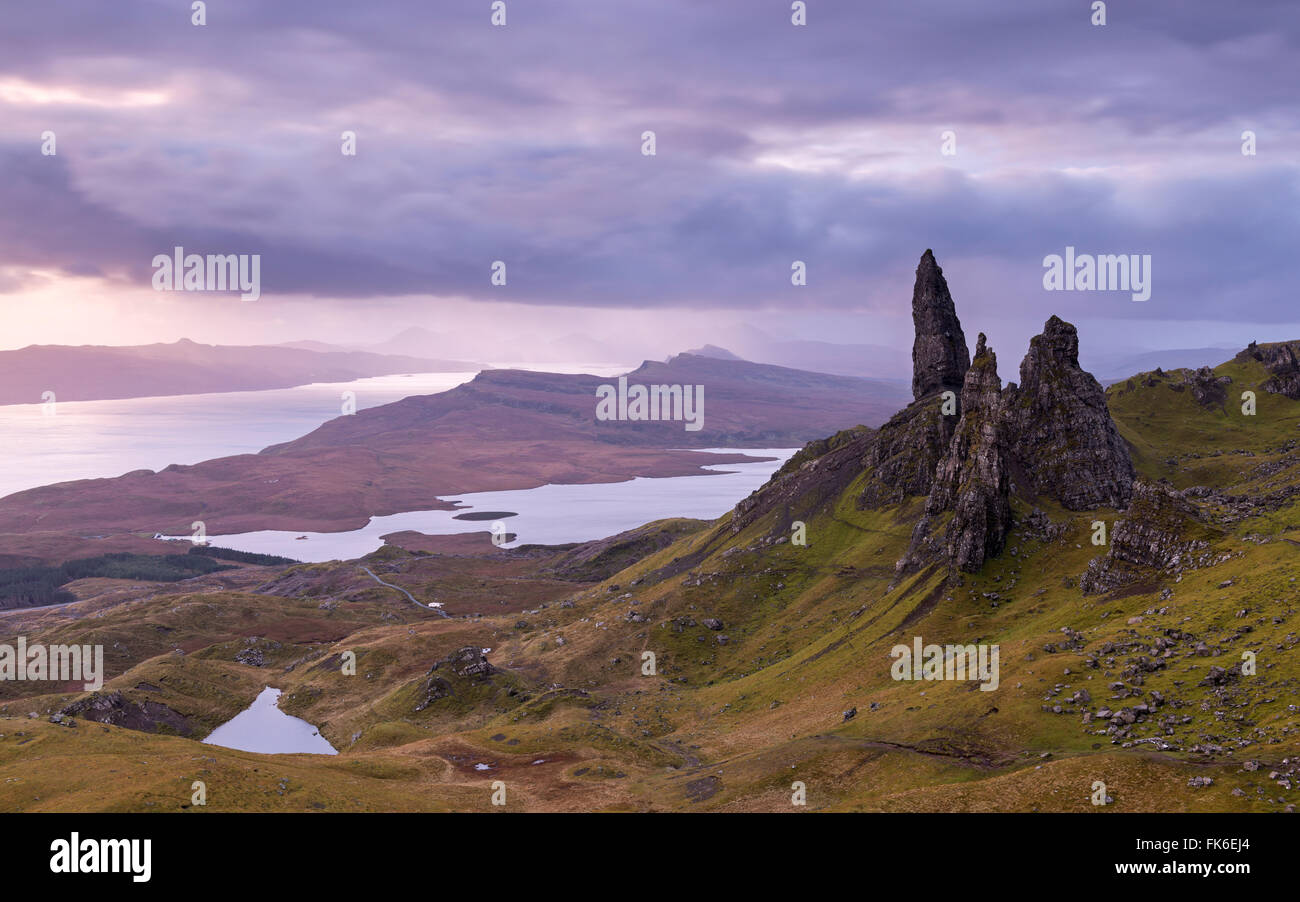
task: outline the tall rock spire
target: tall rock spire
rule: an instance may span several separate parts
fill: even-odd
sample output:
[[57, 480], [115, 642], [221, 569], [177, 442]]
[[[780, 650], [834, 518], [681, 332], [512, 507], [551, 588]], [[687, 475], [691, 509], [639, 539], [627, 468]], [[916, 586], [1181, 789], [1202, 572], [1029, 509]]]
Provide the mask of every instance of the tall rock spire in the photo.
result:
[[[986, 559], [1000, 553], [1011, 527], [1012, 515], [1009, 500], [1010, 467], [1002, 427], [1001, 382], [997, 372], [996, 355], [986, 345], [985, 335], [979, 334], [975, 357], [966, 373], [961, 395], [961, 415], [945, 457], [939, 462], [923, 516], [915, 528], [908, 553], [895, 567], [900, 576], [933, 559], [945, 560], [950, 570], [979, 571]], [[945, 512], [952, 512], [941, 535], [934, 533]]]
[[947, 284], [931, 250], [927, 249], [921, 258], [916, 272], [912, 309], [915, 330], [912, 389], [916, 401], [948, 389], [960, 394], [969, 364], [969, 353]]

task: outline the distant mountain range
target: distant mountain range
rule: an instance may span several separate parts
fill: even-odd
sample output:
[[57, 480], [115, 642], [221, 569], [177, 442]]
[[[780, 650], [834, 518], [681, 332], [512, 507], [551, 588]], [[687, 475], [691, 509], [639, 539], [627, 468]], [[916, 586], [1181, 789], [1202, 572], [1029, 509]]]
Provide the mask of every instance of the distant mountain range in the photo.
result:
[[437, 358], [449, 354], [469, 354], [497, 363], [516, 361], [536, 364], [616, 362], [636, 357], [588, 335], [575, 333], [551, 339], [540, 338], [535, 335], [514, 335], [492, 334], [490, 340], [471, 345], [468, 351], [465, 337], [431, 330], [418, 326], [409, 326], [386, 340], [373, 344], [345, 346], [310, 340], [290, 342], [279, 346], [320, 351], [364, 351], [380, 354]]
[[[750, 325], [721, 330], [724, 336], [685, 351], [692, 355], [728, 360], [743, 360], [835, 375], [904, 382], [910, 378], [913, 363], [907, 346], [864, 343], [844, 343], [806, 339], [778, 339]], [[1217, 365], [1240, 349], [1232, 345], [1209, 347], [1111, 351], [1087, 350], [1081, 362], [1105, 385], [1157, 368], [1174, 369]], [[628, 360], [624, 349], [584, 334], [574, 333], [555, 339], [540, 341], [501, 338], [498, 351], [487, 355], [480, 347], [476, 355], [499, 361], [529, 361], [545, 368], [545, 364]], [[417, 326], [409, 326], [381, 343], [346, 347], [312, 340], [290, 342], [280, 346], [324, 352], [364, 351], [381, 354], [436, 358], [449, 354], [467, 353], [463, 338]]]
[[53, 392], [57, 401], [103, 400], [202, 393], [276, 389], [317, 382], [344, 382], [366, 377], [403, 373], [476, 371], [482, 366], [471, 362], [360, 352], [284, 346], [215, 346], [182, 339], [176, 342], [134, 346], [31, 346], [17, 350], [0, 351], [0, 404], [41, 403], [45, 392]]
[[795, 368], [867, 378], [903, 381], [911, 374], [911, 361], [907, 347], [863, 343], [838, 343], [815, 340], [779, 340], [770, 338], [758, 330], [747, 330], [732, 347], [742, 357]]

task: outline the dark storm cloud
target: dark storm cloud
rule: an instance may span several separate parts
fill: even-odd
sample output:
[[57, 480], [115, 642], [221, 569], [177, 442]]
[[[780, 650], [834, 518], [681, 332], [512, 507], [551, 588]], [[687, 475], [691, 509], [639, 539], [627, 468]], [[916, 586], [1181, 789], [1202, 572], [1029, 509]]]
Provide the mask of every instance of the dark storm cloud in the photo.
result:
[[[978, 290], [981, 311], [1011, 314], [1041, 299], [1042, 258], [1072, 244], [1082, 252], [1152, 254], [1156, 289], [1147, 305], [1101, 295], [1054, 296], [1054, 309], [1174, 318], [1215, 318], [1229, 309], [1261, 321], [1294, 320], [1290, 292], [1298, 277], [1295, 84], [1300, 83], [1300, 12], [1287, 3], [1110, 5], [1108, 26], [1090, 27], [1087, 2], [809, 2], [809, 27], [791, 27], [788, 2], [508, 2], [508, 27], [488, 26], [488, 3], [210, 1], [206, 28], [189, 26], [188, 2], [40, 3], [11, 10], [0, 43], [0, 102], [6, 122], [0, 202], [0, 266], [45, 267], [148, 284], [150, 258], [179, 244], [197, 253], [262, 253], [264, 300], [298, 292], [349, 305], [380, 296], [416, 294], [607, 306], [876, 306], [930, 246], [944, 262], [979, 259], [999, 280]], [[59, 157], [39, 157], [36, 136], [47, 127], [59, 132]], [[939, 131], [958, 131], [958, 157], [939, 156]], [[340, 130], [358, 131], [358, 157], [338, 154]], [[789, 286], [790, 261], [809, 263], [808, 288]], [[1243, 128], [1259, 131], [1259, 157], [1238, 152]], [[491, 261], [507, 261], [509, 286], [490, 286]], [[31, 98], [32, 87], [74, 91], [80, 99]], [[658, 156], [640, 155], [641, 131], [656, 131]]]

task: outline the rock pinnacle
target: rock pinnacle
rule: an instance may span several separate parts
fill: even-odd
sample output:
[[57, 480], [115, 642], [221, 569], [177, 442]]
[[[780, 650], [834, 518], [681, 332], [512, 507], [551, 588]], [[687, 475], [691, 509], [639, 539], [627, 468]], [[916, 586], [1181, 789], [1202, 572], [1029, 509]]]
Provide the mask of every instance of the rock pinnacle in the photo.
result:
[[915, 334], [913, 353], [913, 394], [916, 401], [947, 389], [960, 393], [969, 363], [969, 353], [947, 284], [931, 250], [927, 249], [921, 258], [916, 273], [912, 306]]

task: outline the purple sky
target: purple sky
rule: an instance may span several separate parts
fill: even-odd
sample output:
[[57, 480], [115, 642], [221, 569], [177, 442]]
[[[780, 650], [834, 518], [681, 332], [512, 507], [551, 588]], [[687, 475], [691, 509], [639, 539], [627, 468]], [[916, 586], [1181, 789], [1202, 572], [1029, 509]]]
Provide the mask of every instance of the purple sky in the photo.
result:
[[[778, 337], [910, 345], [910, 276], [922, 251], [931, 246], [947, 274], [967, 333], [984, 330], [1010, 366], [1052, 312], [1076, 322], [1091, 349], [1222, 345], [1300, 337], [1294, 293], [1300, 271], [1299, 3], [1110, 2], [1105, 26], [1092, 26], [1089, 0], [1025, 0], [1021, 2], [808, 0], [808, 26], [793, 27], [788, 0], [507, 0], [507, 26], [490, 25], [490, 1], [210, 0], [202, 28], [182, 0], [52, 0], [6, 8], [0, 50], [0, 348], [36, 343], [127, 343], [180, 338], [245, 343], [311, 338], [350, 344], [381, 340], [411, 324], [466, 337], [467, 349], [504, 359], [528, 341], [590, 335], [617, 361], [733, 338], [748, 326]], [[151, 259], [178, 244], [192, 252], [261, 254], [262, 298], [153, 292]], [[1083, 252], [1152, 255], [1152, 299], [1134, 304], [1127, 292], [1044, 292], [1043, 259], [1071, 244]], [[791, 261], [808, 263], [808, 286], [790, 285]], [[508, 285], [489, 284], [491, 261], [507, 262]], [[357, 132], [357, 156], [340, 154], [341, 131]], [[657, 156], [641, 155], [642, 131], [656, 131]], [[1241, 154], [1244, 129], [1257, 133], [1258, 155]], [[57, 156], [41, 155], [43, 131], [56, 132]], [[956, 132], [956, 155], [940, 154], [943, 131]]]

